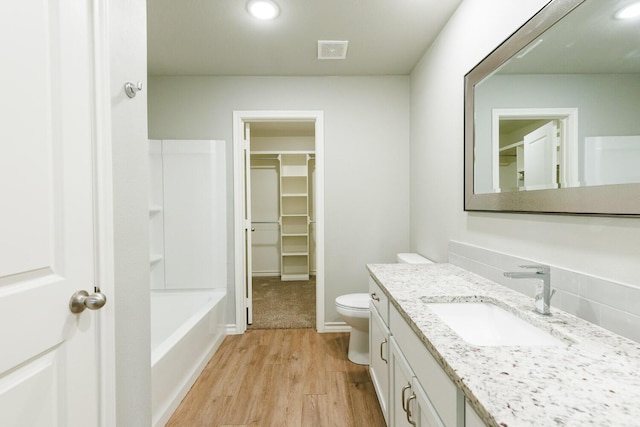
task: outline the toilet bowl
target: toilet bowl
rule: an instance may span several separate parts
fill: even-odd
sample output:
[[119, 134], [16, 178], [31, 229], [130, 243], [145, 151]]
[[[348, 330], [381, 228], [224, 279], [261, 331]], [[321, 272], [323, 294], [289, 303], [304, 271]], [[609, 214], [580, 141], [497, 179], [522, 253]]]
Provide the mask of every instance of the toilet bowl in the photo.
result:
[[[337, 297], [335, 301], [337, 312], [344, 322], [351, 326], [351, 330], [349, 342], [348, 357], [353, 363], [365, 365], [369, 363], [369, 303], [370, 297], [368, 293], [356, 293], [352, 294], [348, 294]], [[399, 253], [396, 258], [398, 263], [421, 264], [432, 264], [432, 261], [415, 253]]]
[[351, 362], [358, 364], [365, 365], [369, 364], [369, 345], [368, 341], [369, 327], [369, 293], [355, 293], [353, 294], [348, 294], [337, 297], [335, 301], [337, 313], [351, 328], [348, 350], [348, 357]]

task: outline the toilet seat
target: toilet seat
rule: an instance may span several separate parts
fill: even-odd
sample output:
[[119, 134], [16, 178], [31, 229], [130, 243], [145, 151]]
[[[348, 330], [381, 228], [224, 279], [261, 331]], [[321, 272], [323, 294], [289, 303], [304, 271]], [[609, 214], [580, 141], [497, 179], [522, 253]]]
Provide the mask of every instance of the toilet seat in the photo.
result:
[[369, 293], [355, 293], [351, 294], [342, 295], [336, 298], [335, 302], [337, 307], [343, 308], [348, 310], [357, 311], [369, 311]]

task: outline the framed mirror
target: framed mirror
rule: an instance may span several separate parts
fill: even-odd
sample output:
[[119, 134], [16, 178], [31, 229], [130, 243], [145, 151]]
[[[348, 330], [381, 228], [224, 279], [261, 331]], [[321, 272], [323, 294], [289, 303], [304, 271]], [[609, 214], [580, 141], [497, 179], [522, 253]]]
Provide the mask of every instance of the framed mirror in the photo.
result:
[[553, 0], [469, 72], [465, 77], [465, 204], [465, 211], [486, 211], [623, 216], [640, 216], [640, 0]]

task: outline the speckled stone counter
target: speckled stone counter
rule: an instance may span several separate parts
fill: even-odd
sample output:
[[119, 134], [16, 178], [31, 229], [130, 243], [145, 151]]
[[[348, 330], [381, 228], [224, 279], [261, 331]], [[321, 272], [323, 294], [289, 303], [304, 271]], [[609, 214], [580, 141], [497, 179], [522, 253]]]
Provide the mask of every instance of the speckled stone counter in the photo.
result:
[[[490, 426], [579, 426], [590, 425], [613, 426], [640, 426], [640, 344], [634, 342], [569, 314], [552, 308], [552, 316], [541, 316], [533, 311], [533, 299], [451, 264], [416, 265], [404, 264], [375, 264], [367, 266], [371, 275], [448, 375], [463, 392], [480, 417]], [[462, 339], [424, 305], [431, 302], [453, 302], [457, 301], [476, 302], [483, 301], [497, 304], [564, 341], [567, 345], [535, 347], [505, 346], [501, 347], [473, 346]]]

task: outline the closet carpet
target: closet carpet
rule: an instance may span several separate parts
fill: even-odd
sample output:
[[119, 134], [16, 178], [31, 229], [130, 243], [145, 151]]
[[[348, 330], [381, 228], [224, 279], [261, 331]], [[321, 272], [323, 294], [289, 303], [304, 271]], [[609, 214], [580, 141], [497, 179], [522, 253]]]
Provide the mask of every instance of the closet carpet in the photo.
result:
[[247, 329], [294, 329], [315, 328], [316, 314], [315, 287], [315, 276], [311, 276], [311, 281], [281, 281], [279, 276], [275, 277], [254, 277], [252, 282], [253, 290], [252, 296], [253, 302], [253, 323]]

